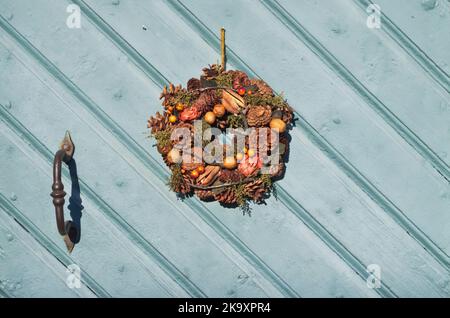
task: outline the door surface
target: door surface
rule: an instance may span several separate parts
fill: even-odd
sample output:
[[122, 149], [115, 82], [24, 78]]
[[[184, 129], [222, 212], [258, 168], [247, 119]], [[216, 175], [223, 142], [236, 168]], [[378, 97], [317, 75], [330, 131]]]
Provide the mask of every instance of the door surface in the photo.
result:
[[[450, 209], [450, 3], [446, 1], [376, 0], [376, 6], [365, 0], [328, 1], [292, 0], [233, 1], [43, 0], [0, 0], [0, 241], [0, 296], [7, 297], [450, 297]], [[189, 78], [199, 76], [202, 68], [220, 59], [219, 28], [227, 29], [228, 69], [240, 69], [267, 82], [278, 92], [282, 92], [296, 111], [296, 126], [291, 132], [290, 155], [285, 177], [277, 183], [277, 197], [271, 196], [264, 205], [252, 205], [251, 217], [237, 210], [224, 208], [215, 202], [206, 203], [193, 198], [181, 200], [166, 187], [168, 171], [145, 127], [148, 117], [161, 109], [159, 93], [167, 83], [185, 84]], [[66, 192], [66, 219], [77, 209], [81, 211], [81, 240], [69, 255], [56, 227], [51, 196], [52, 160], [67, 129], [74, 142], [81, 202], [73, 195], [68, 167], [63, 164], [63, 181]], [[67, 279], [80, 271], [81, 284], [73, 287]]]

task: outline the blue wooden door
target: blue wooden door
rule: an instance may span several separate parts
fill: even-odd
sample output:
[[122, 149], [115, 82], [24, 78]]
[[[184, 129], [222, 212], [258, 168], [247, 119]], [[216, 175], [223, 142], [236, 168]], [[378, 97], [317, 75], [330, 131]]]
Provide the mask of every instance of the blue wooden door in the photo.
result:
[[[329, 1], [295, 0], [230, 1], [46, 0], [0, 0], [0, 269], [0, 296], [11, 297], [450, 297], [450, 77], [450, 2], [443, 0], [376, 0], [376, 6], [366, 0]], [[219, 59], [219, 27], [227, 29], [228, 68], [242, 70], [269, 83], [278, 92], [282, 92], [296, 111], [297, 125], [292, 131], [290, 156], [286, 176], [277, 185], [278, 196], [269, 198], [266, 205], [253, 205], [252, 217], [242, 216], [241, 212], [191, 198], [180, 201], [166, 186], [168, 170], [148, 137], [146, 119], [161, 108], [158, 98], [162, 87], [170, 82], [182, 84]], [[66, 130], [70, 131], [76, 147], [76, 159], [83, 207], [81, 240], [69, 256], [56, 228], [51, 197], [52, 159]], [[81, 286], [66, 284], [73, 264], [81, 271]], [[67, 189], [71, 179], [65, 166], [63, 180]]]

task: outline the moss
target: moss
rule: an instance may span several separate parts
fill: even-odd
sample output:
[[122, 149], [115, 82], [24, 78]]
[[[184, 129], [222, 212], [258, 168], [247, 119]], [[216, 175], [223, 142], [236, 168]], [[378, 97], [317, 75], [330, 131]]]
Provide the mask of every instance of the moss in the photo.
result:
[[272, 178], [269, 174], [261, 174], [259, 177], [266, 188], [267, 190], [273, 194], [275, 199], [277, 200], [278, 198], [277, 190], [275, 182], [274, 184]]
[[271, 96], [265, 95], [253, 94], [255, 95], [247, 95], [244, 97], [245, 101], [248, 105], [268, 105], [272, 106], [272, 109], [289, 110], [291, 109], [287, 102], [283, 97], [282, 95]]
[[271, 189], [273, 184], [271, 177], [269, 174], [263, 174], [258, 178], [260, 178], [262, 182], [267, 189]]
[[191, 91], [181, 90], [180, 91], [176, 93], [168, 99], [169, 104], [174, 107], [178, 104], [181, 103], [187, 106], [191, 105], [193, 101], [194, 101], [198, 98], [199, 94], [199, 93], [195, 91]]
[[232, 187], [235, 194], [237, 203], [244, 215], [247, 214], [251, 215], [251, 210], [248, 199], [247, 193], [245, 189], [246, 184], [245, 183], [241, 183]]
[[228, 127], [235, 128], [245, 128], [245, 117], [243, 114], [239, 114], [237, 115], [230, 115], [227, 117], [227, 121]]
[[233, 77], [232, 73], [222, 72], [224, 73], [219, 74], [215, 79], [217, 83], [218, 86], [223, 87], [227, 87], [232, 88], [233, 81]]
[[156, 140], [158, 147], [165, 148], [163, 147], [170, 146], [171, 144], [171, 129], [167, 128], [167, 129], [160, 131], [157, 132], [153, 135]]
[[184, 179], [181, 170], [181, 165], [179, 164], [175, 164], [172, 169], [172, 173], [169, 179], [168, 184], [169, 187], [172, 191], [177, 192], [178, 192], [184, 182]]

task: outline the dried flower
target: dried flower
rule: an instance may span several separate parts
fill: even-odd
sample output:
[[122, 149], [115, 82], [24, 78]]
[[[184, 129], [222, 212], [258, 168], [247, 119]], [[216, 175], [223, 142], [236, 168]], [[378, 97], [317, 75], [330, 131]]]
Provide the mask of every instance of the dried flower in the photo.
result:
[[252, 157], [247, 156], [239, 163], [238, 167], [238, 171], [243, 175], [247, 177], [252, 175], [256, 173], [262, 166], [262, 162], [260, 158], [256, 155]]
[[179, 119], [182, 121], [189, 121], [194, 120], [200, 117], [202, 113], [197, 107], [192, 106], [183, 110], [179, 115]]

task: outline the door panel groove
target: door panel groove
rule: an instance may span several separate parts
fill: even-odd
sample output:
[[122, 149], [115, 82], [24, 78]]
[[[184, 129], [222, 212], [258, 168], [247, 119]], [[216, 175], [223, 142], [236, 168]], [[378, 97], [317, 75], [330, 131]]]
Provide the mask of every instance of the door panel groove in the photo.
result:
[[[411, 39], [382, 11], [381, 16], [383, 20], [383, 25], [382, 30], [388, 34], [406, 53], [412, 57], [423, 70], [424, 74], [429, 74], [432, 79], [448, 93], [450, 93], [450, 76], [432, 59]], [[368, 6], [374, 3], [370, 0], [354, 0], [352, 1], [364, 11]]]

